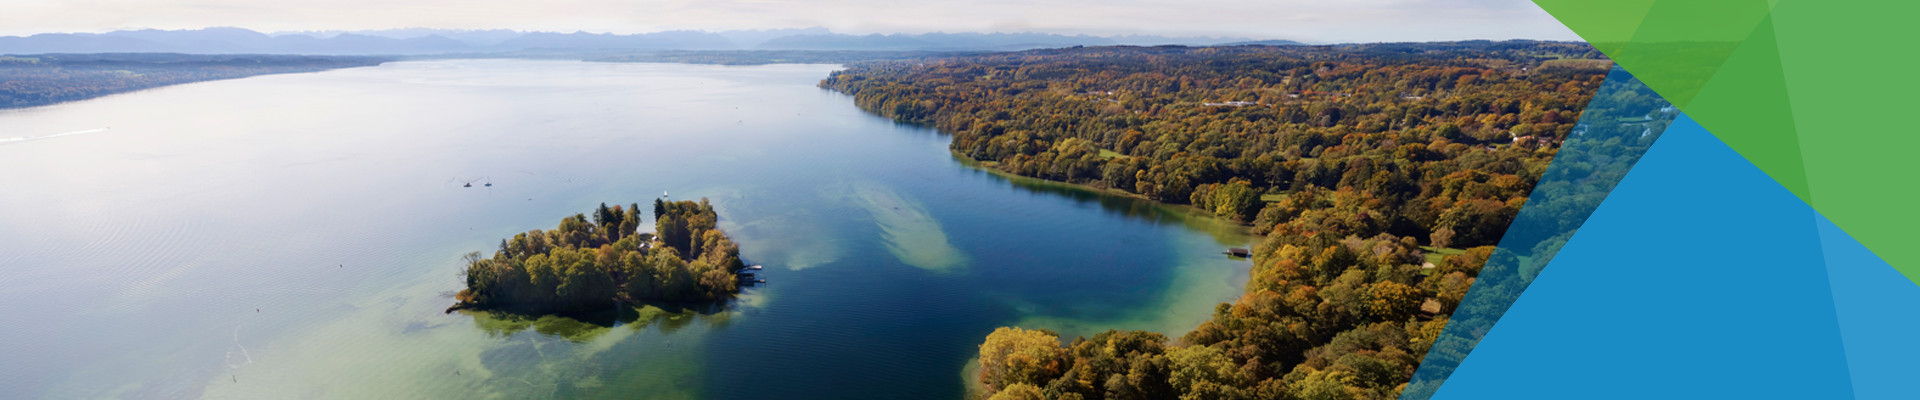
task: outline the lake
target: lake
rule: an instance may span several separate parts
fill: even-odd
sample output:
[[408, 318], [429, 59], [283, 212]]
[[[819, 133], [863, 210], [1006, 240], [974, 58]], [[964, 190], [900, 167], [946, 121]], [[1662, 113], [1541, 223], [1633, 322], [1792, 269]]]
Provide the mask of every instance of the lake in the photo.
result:
[[[822, 399], [959, 398], [967, 391], [963, 371], [987, 333], [1002, 325], [1054, 329], [1069, 338], [1109, 329], [1146, 329], [1179, 336], [1241, 293], [1249, 263], [1220, 253], [1251, 242], [1244, 230], [1175, 207], [974, 169], [950, 154], [944, 134], [862, 113], [847, 96], [814, 87], [837, 65], [722, 66], [514, 60], [393, 62], [373, 67], [195, 83], [45, 107], [0, 111], [0, 139], [0, 162], [0, 360], [0, 398], [432, 399], [609, 398]], [[673, 199], [710, 199], [747, 260], [765, 265], [767, 281], [720, 310], [651, 306], [612, 317], [533, 317], [445, 311], [463, 282], [457, 274], [463, 252], [490, 252], [513, 233], [552, 228], [563, 218], [606, 204], [648, 203], [664, 194]]]

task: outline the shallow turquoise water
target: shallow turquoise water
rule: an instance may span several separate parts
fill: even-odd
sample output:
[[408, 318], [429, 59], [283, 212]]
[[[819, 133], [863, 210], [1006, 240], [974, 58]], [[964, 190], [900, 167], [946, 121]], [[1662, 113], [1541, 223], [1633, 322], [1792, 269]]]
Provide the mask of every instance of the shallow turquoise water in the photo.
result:
[[[1072, 336], [1116, 327], [1180, 334], [1239, 293], [1248, 266], [1218, 253], [1249, 242], [1240, 230], [1147, 202], [986, 173], [952, 159], [939, 133], [863, 114], [846, 96], [813, 87], [834, 65], [784, 65], [745, 67], [509, 60], [394, 62], [378, 67], [197, 83], [48, 107], [0, 112], [0, 138], [55, 136], [0, 144], [0, 315], [1, 398], [957, 398], [965, 391], [960, 372], [986, 333], [1005, 324], [1052, 328]], [[513, 232], [550, 228], [561, 218], [601, 204], [647, 203], [664, 192], [677, 199], [709, 198], [749, 259], [766, 264], [768, 282], [722, 310], [645, 309], [617, 318], [528, 320], [477, 313], [445, 314], [462, 252], [489, 251]], [[494, 186], [460, 187], [472, 178]]]

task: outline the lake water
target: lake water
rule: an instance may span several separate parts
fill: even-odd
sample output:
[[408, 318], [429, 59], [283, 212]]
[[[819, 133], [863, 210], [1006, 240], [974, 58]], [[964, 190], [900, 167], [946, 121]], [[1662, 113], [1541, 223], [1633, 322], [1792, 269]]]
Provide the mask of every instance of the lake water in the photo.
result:
[[[976, 170], [951, 157], [943, 134], [864, 114], [846, 96], [814, 87], [835, 65], [718, 66], [511, 60], [394, 62], [373, 67], [190, 84], [46, 107], [0, 112], [0, 139], [0, 145], [0, 398], [432, 399], [609, 398], [827, 399], [958, 398], [967, 391], [962, 372], [987, 332], [1008, 324], [1055, 329], [1071, 337], [1113, 328], [1183, 334], [1240, 293], [1249, 266], [1219, 253], [1250, 242], [1244, 231], [1172, 207]], [[746, 259], [765, 264], [767, 280], [721, 311], [650, 307], [609, 319], [531, 318], [463, 312], [447, 314], [462, 252], [491, 250], [515, 232], [553, 228], [561, 218], [604, 204], [646, 203], [666, 192], [674, 199], [710, 198]]]

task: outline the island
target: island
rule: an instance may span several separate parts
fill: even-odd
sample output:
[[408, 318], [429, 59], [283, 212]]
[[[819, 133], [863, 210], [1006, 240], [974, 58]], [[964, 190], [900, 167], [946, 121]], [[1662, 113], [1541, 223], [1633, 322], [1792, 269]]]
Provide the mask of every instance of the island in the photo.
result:
[[565, 313], [603, 310], [621, 305], [651, 302], [693, 303], [726, 301], [739, 292], [738, 272], [744, 269], [737, 244], [715, 225], [719, 216], [705, 198], [698, 201], [654, 201], [655, 233], [637, 233], [642, 220], [639, 204], [596, 207], [591, 217], [580, 213], [562, 219], [555, 230], [532, 230], [504, 240], [490, 258], [476, 252], [465, 254], [463, 274], [467, 287], [456, 294], [457, 304], [446, 310], [493, 309], [535, 313]]

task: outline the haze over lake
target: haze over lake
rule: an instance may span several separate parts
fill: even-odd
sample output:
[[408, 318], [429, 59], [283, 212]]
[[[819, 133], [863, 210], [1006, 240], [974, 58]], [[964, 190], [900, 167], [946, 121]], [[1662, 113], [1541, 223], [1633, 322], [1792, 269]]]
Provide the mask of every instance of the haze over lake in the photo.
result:
[[[1005, 325], [1054, 329], [1069, 338], [1111, 328], [1182, 334], [1241, 293], [1248, 266], [1219, 252], [1251, 242], [1242, 229], [1148, 202], [982, 172], [953, 159], [943, 134], [861, 113], [849, 97], [814, 87], [836, 65], [721, 66], [510, 60], [392, 62], [382, 66], [189, 84], [0, 114], [0, 311], [1, 398], [219, 398], [223, 399], [510, 398], [957, 398], [965, 392], [962, 370], [988, 332]], [[766, 283], [719, 311], [653, 307], [604, 318], [527, 318], [445, 310], [459, 288], [460, 254], [493, 251], [501, 240], [604, 204], [648, 203], [665, 192], [673, 199], [710, 199], [747, 260], [766, 265]]]

